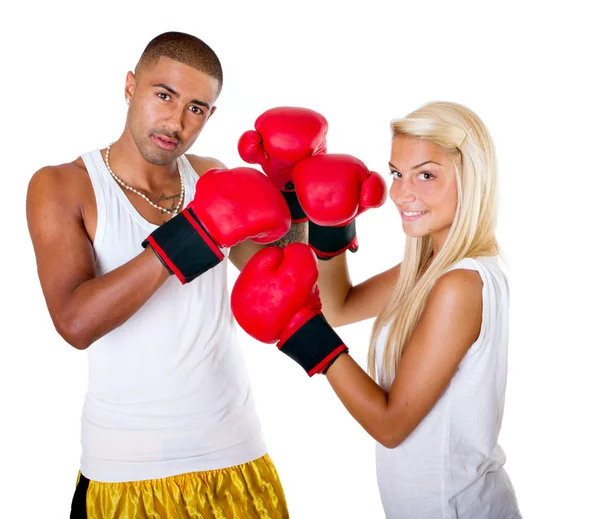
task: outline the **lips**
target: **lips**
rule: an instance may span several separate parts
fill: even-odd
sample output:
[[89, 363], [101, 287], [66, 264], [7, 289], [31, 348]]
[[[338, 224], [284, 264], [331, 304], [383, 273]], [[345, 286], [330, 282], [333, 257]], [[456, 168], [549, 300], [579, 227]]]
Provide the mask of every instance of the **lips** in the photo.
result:
[[177, 139], [172, 138], [162, 135], [153, 134], [152, 137], [153, 140], [160, 148], [170, 150], [174, 149], [178, 144]]
[[416, 220], [429, 213], [429, 210], [417, 211], [408, 211], [400, 210], [400, 212], [402, 220], [407, 221], [412, 221]]

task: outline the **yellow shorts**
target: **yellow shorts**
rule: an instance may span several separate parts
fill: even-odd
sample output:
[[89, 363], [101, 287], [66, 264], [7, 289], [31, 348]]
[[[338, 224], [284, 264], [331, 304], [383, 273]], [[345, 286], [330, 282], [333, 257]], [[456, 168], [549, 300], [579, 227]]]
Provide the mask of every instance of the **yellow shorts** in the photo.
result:
[[240, 465], [224, 469], [188, 473], [165, 478], [121, 483], [92, 482], [79, 473], [71, 511], [71, 519], [136, 519], [140, 518], [165, 519], [272, 519], [288, 519], [289, 515], [282, 486], [276, 469], [269, 456], [265, 455], [259, 459]]

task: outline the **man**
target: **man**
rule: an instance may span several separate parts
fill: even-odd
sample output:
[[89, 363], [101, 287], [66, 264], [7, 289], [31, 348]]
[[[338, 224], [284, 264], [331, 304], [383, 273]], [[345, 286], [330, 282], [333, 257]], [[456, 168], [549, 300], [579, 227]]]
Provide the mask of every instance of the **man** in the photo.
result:
[[[81, 471], [73, 500], [71, 517], [109, 518], [116, 517], [288, 517], [285, 498], [276, 469], [268, 457], [254, 405], [249, 381], [236, 341], [226, 285], [226, 255], [239, 270], [261, 246], [224, 230], [211, 200], [228, 197], [228, 190], [210, 186], [235, 173], [231, 171], [204, 173], [223, 164], [212, 158], [185, 155], [213, 113], [222, 85], [222, 69], [216, 54], [200, 39], [183, 33], [164, 33], [151, 41], [125, 83], [125, 98], [129, 107], [123, 135], [108, 148], [88, 153], [70, 163], [38, 170], [30, 182], [27, 198], [27, 216], [43, 291], [55, 328], [70, 345], [89, 353], [89, 384], [82, 416], [82, 448]], [[244, 237], [282, 237], [277, 199], [271, 199], [262, 207], [250, 207], [255, 214], [267, 214], [258, 227], [245, 232]], [[239, 177], [247, 180], [253, 191], [262, 190], [262, 180], [243, 170], [228, 183], [234, 190]], [[304, 226], [298, 226], [277, 244], [286, 245], [292, 233], [305, 233]], [[196, 191], [197, 178], [212, 180]], [[239, 218], [247, 216], [241, 208]]]

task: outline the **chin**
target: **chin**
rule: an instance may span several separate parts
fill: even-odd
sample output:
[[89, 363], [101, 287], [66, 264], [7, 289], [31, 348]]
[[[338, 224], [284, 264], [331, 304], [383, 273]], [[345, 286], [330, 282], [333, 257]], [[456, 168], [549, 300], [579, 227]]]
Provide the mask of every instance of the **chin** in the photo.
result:
[[162, 150], [151, 150], [146, 149], [142, 155], [145, 160], [150, 163], [159, 166], [163, 166], [171, 163], [179, 156], [178, 149], [172, 151]]
[[426, 237], [431, 235], [431, 233], [429, 232], [425, 232], [421, 233], [412, 231], [407, 232], [406, 230], [405, 232], [406, 236], [412, 238], [421, 238]]
[[431, 233], [429, 229], [420, 229], [419, 227], [408, 224], [403, 223], [402, 227], [404, 232], [408, 237], [415, 238], [424, 237], [430, 235]]

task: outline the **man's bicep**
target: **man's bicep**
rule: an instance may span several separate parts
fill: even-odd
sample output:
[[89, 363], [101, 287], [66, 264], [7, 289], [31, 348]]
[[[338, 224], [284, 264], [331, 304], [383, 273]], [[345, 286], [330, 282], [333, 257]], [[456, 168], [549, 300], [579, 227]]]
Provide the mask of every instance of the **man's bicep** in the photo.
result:
[[27, 195], [27, 220], [36, 258], [39, 279], [52, 318], [59, 312], [71, 292], [81, 283], [94, 277], [94, 265], [93, 248], [83, 224], [80, 210], [76, 201], [72, 200], [71, 192], [60, 177], [47, 170], [40, 170], [31, 180]]

